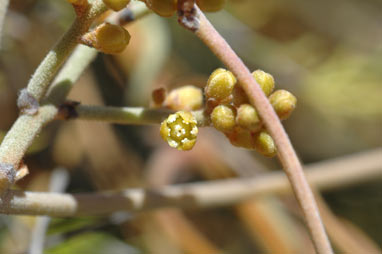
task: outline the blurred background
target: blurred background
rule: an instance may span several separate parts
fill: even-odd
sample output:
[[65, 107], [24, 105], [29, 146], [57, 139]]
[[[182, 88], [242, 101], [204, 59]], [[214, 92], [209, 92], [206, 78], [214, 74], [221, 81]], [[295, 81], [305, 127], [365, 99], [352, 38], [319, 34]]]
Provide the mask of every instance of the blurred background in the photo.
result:
[[[211, 21], [251, 70], [262, 69], [275, 77], [277, 88], [284, 88], [295, 94], [298, 99], [297, 109], [284, 124], [303, 163], [309, 164], [373, 149], [382, 146], [382, 2], [377, 0], [268, 0], [229, 0], [222, 12], [207, 14]], [[268, 159], [253, 152], [231, 146], [224, 136], [211, 128], [202, 128], [196, 145], [191, 152], [177, 152], [160, 139], [158, 126], [120, 126], [92, 122], [70, 121], [52, 123], [40, 134], [24, 159], [31, 173], [17, 184], [17, 188], [35, 191], [47, 191], [53, 170], [59, 166], [70, 173], [66, 191], [71, 193], [121, 189], [135, 187], [157, 187], [163, 185], [238, 177], [247, 177], [268, 171], [281, 170], [277, 159]], [[185, 210], [171, 208], [136, 214], [118, 213], [103, 217], [55, 218], [50, 222], [46, 240], [45, 253], [57, 254], [72, 253], [137, 253], [174, 254], [181, 253], [198, 254], [221, 253], [315, 253], [294, 196], [288, 195], [267, 195], [227, 207]], [[173, 88], [190, 84], [203, 88], [210, 73], [223, 65], [195, 36], [178, 25], [175, 17], [163, 18], [153, 14], [125, 27], [132, 36], [129, 46], [123, 53], [113, 56], [100, 54], [78, 81], [68, 97], [86, 104], [121, 106], [150, 106], [152, 89], [160, 87]], [[31, 75], [47, 52], [68, 28], [76, 15], [70, 4], [63, 0], [12, 0], [6, 17], [0, 61], [0, 140], [18, 116], [16, 101], [18, 91], [25, 87]], [[328, 206], [329, 215], [336, 220], [327, 227], [341, 227], [359, 240], [357, 247], [367, 253], [380, 253], [382, 242], [382, 172], [375, 180], [323, 192], [321, 203]], [[0, 215], [0, 253], [27, 253], [36, 222], [36, 217]], [[337, 253], [349, 253], [347, 239], [333, 240]]]

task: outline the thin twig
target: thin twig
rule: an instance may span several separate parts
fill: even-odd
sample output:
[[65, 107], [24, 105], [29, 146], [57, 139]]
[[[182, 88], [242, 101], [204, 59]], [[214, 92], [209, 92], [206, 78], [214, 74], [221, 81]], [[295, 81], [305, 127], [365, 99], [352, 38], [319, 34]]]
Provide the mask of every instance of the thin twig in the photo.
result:
[[79, 42], [80, 37], [87, 31], [94, 20], [101, 14], [107, 10], [107, 8], [102, 0], [96, 0], [90, 2], [90, 8], [82, 15], [76, 18], [71, 27], [47, 55], [36, 70], [28, 84], [27, 89], [28, 93], [38, 101], [41, 101], [49, 87], [50, 83], [53, 79], [61, 66]]
[[8, 8], [9, 0], [0, 0], [0, 50], [2, 47], [2, 39], [4, 23], [5, 18], [6, 14]]
[[[77, 105], [71, 102], [61, 105], [61, 109], [57, 116], [58, 119], [69, 119], [73, 118], [81, 120], [95, 121], [99, 121], [117, 124], [134, 125], [144, 125], [159, 124], [171, 114], [176, 112], [175, 111], [163, 108], [155, 109], [140, 107], [117, 107], [107, 106], [85, 105]], [[205, 126], [209, 123], [205, 118], [202, 111], [193, 111], [192, 113], [196, 118], [199, 127]]]
[[275, 142], [278, 152], [278, 156], [285, 172], [292, 186], [293, 190], [300, 205], [312, 237], [313, 242], [318, 253], [322, 254], [333, 253], [331, 246], [326, 233], [312, 192], [305, 177], [302, 166], [284, 129], [277, 115], [273, 109], [267, 98], [247, 68], [225, 40], [221, 36], [195, 4], [193, 9], [189, 9], [181, 12], [179, 20], [183, 26], [194, 32], [211, 50], [233, 73], [242, 87], [245, 91], [252, 105], [255, 106], [265, 125]]
[[[93, 0], [87, 12], [82, 16], [77, 18], [71, 28], [57, 45], [51, 50], [35, 72], [28, 85], [27, 94], [36, 101], [43, 104], [34, 115], [21, 115], [14, 124], [3, 140], [0, 147], [0, 193], [7, 188], [13, 183], [14, 176], [26, 151], [40, 131], [44, 125], [53, 120], [57, 113], [57, 108], [49, 104], [51, 103], [57, 106], [63, 103], [72, 86], [92, 60], [97, 56], [97, 50], [82, 45], [78, 45], [51, 85], [50, 84], [60, 66], [66, 58], [73, 50], [80, 35], [87, 31], [93, 20], [99, 15], [106, 10], [102, 0]], [[133, 15], [136, 17], [143, 17], [142, 9], [131, 9], [139, 11], [139, 15]], [[47, 89], [49, 89], [45, 98], [41, 101]], [[10, 170], [2, 170], [6, 169], [10, 168]]]
[[[88, 30], [93, 20], [99, 15], [107, 9], [101, 0], [92, 0], [88, 10], [84, 14], [77, 18], [69, 30], [52, 50], [48, 54], [37, 69], [29, 82], [27, 89], [22, 92], [23, 100], [19, 105], [25, 106], [25, 103], [30, 103], [34, 106], [38, 105], [33, 114], [24, 114], [20, 115], [1, 143], [0, 150], [0, 192], [10, 186], [13, 182], [11, 177], [9, 177], [9, 173], [4, 171], [3, 168], [11, 167], [12, 176], [15, 174], [26, 151], [36, 136], [41, 130], [44, 124], [52, 120], [57, 111], [54, 106], [38, 106], [56, 73], [65, 60], [73, 50], [80, 36]], [[69, 76], [67, 79], [74, 79]]]
[[[207, 207], [225, 205], [240, 202], [258, 195], [290, 193], [290, 186], [286, 177], [282, 172], [266, 173], [254, 178], [227, 180], [169, 186], [155, 189], [131, 189], [116, 193], [84, 194], [63, 194], [13, 191], [9, 190], [0, 202], [0, 213], [34, 215], [65, 216], [86, 216], [107, 214], [121, 210], [134, 212], [168, 206], [185, 207]], [[308, 179], [313, 186], [320, 190], [326, 190], [345, 186], [370, 180], [381, 176], [381, 167], [382, 149], [367, 152], [306, 166]]]

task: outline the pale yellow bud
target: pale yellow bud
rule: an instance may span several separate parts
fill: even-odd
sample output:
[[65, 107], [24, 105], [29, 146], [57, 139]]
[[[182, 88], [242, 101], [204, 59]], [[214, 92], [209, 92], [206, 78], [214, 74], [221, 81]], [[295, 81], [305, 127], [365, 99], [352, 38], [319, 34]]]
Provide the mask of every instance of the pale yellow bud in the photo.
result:
[[259, 117], [254, 107], [248, 104], [243, 104], [238, 108], [237, 113], [236, 121], [238, 125], [246, 129], [253, 131], [259, 130], [261, 127], [261, 122]]
[[263, 155], [268, 157], [272, 157], [276, 155], [277, 154], [277, 150], [274, 142], [271, 136], [265, 131], [261, 131], [261, 132], [255, 134], [253, 138], [254, 138], [254, 147], [256, 151]]
[[222, 9], [224, 6], [226, 2], [226, 0], [196, 0], [197, 4], [202, 11], [211, 12], [217, 11]]
[[235, 113], [233, 108], [229, 106], [224, 105], [220, 105], [216, 107], [215, 107], [212, 112], [210, 116], [212, 122], [214, 127], [218, 130], [224, 132], [232, 130], [235, 125]]
[[203, 96], [202, 91], [201, 89], [191, 85], [187, 85], [189, 86], [184, 86], [173, 90], [169, 93], [164, 102], [164, 106], [174, 110], [182, 110], [187, 111], [196, 110], [201, 108], [203, 104]]
[[147, 6], [151, 9], [156, 13], [161, 16], [166, 17], [171, 17], [176, 12], [177, 8], [177, 0], [145, 0]]
[[295, 108], [296, 106], [297, 100], [295, 96], [288, 91], [284, 90], [276, 90], [269, 98], [269, 100], [280, 119], [283, 120], [287, 119], [291, 114]]
[[128, 44], [130, 39], [130, 35], [127, 30], [120, 26], [107, 23], [105, 23], [98, 26], [95, 30], [88, 33], [84, 35], [81, 39], [81, 43], [94, 48], [104, 53], [109, 54], [116, 54], [121, 52], [125, 49]]
[[231, 94], [236, 82], [236, 78], [234, 76], [231, 72], [221, 68], [219, 68], [212, 73], [209, 78], [205, 89], [205, 94], [207, 98], [213, 98], [218, 101], [223, 101], [227, 99]]
[[275, 82], [273, 77], [272, 75], [261, 70], [257, 70], [252, 73], [252, 74], [255, 79], [267, 97], [268, 96], [273, 92], [275, 86]]
[[173, 114], [169, 115], [169, 117], [161, 123], [160, 132], [161, 135], [164, 140], [167, 141], [170, 146], [179, 150], [188, 150], [192, 149], [196, 141], [197, 135], [198, 133], [197, 122], [194, 116], [189, 112], [180, 111]]
[[114, 11], [118, 11], [124, 8], [129, 4], [130, 0], [103, 0], [104, 4]]

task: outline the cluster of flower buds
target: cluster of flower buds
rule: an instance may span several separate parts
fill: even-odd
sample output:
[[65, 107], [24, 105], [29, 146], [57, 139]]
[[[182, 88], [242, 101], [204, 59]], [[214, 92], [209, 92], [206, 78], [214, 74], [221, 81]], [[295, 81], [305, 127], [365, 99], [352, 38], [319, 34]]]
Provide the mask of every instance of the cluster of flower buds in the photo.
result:
[[[140, 0], [146, 3], [147, 7], [151, 9], [156, 13], [161, 16], [166, 17], [170, 17], [174, 15], [177, 10], [177, 4], [178, 0]], [[202, 11], [211, 12], [217, 11], [223, 8], [226, 1], [227, 0], [195, 0], [196, 3]]]
[[[249, 149], [253, 149], [266, 156], [271, 157], [277, 154], [276, 147], [271, 136], [267, 132], [264, 128], [263, 124], [255, 108], [251, 105], [244, 91], [237, 82], [235, 77], [230, 71], [223, 69], [217, 69], [210, 75], [205, 89], [206, 103], [205, 112], [216, 129], [224, 133], [233, 145]], [[288, 118], [296, 106], [296, 98], [289, 92], [284, 90], [280, 90], [273, 92], [275, 84], [273, 76], [261, 70], [257, 70], [251, 73], [267, 97], [281, 120]]]
[[[210, 75], [204, 90], [205, 99], [204, 110], [205, 122], [209, 122], [216, 129], [224, 133], [225, 135], [234, 146], [243, 147], [249, 149], [254, 149], [264, 156], [271, 157], [277, 154], [276, 147], [272, 138], [265, 129], [263, 123], [256, 110], [253, 106], [249, 104], [249, 99], [232, 73], [226, 69], [219, 68]], [[198, 110], [203, 107], [203, 95], [201, 89], [190, 85], [177, 88], [166, 95], [164, 89], [158, 89], [153, 92], [153, 99], [156, 107], [165, 107], [179, 112], [170, 116], [161, 124], [161, 135], [171, 146], [180, 150], [188, 150], [192, 148], [196, 140], [197, 128], [197, 123], [193, 114], [187, 112]], [[273, 91], [275, 86], [274, 78], [269, 74], [260, 70], [256, 70], [252, 74], [264, 93], [268, 98], [275, 111], [281, 120], [285, 120], [289, 117], [296, 106], [297, 101], [294, 95], [285, 90], [281, 90]]]

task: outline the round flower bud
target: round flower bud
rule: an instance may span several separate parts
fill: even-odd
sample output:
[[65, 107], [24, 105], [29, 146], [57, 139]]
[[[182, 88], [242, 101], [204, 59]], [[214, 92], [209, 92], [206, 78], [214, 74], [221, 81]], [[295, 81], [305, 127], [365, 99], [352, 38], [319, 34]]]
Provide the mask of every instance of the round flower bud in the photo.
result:
[[266, 96], [269, 96], [272, 92], [275, 86], [275, 84], [274, 79], [272, 75], [261, 70], [257, 70], [252, 73], [252, 74], [255, 79], [262, 89]]
[[224, 105], [220, 105], [216, 107], [215, 107], [212, 112], [210, 116], [212, 122], [214, 127], [218, 130], [224, 132], [226, 132], [232, 130], [235, 125], [235, 113], [232, 107], [231, 107]]
[[240, 126], [246, 129], [253, 131], [259, 130], [261, 127], [261, 122], [259, 117], [254, 107], [248, 104], [243, 104], [238, 108], [237, 112], [236, 123]]
[[187, 111], [196, 110], [201, 108], [203, 103], [203, 97], [202, 90], [194, 86], [190, 85], [186, 86], [184, 86], [173, 90], [169, 93], [164, 102], [164, 106], [174, 110], [183, 110]]
[[161, 16], [166, 17], [171, 17], [176, 12], [177, 8], [177, 0], [145, 0], [147, 7], [151, 9], [156, 13]]
[[129, 4], [130, 0], [103, 0], [104, 4], [111, 9], [115, 11], [118, 11], [124, 8]]
[[125, 49], [128, 44], [130, 39], [130, 35], [127, 30], [120, 26], [107, 23], [105, 23], [98, 26], [95, 30], [90, 32], [86, 34], [81, 38], [81, 42], [86, 45], [94, 48], [104, 53], [109, 54], [116, 54], [121, 52]]
[[277, 154], [277, 150], [273, 140], [271, 136], [265, 131], [261, 131], [261, 132], [255, 134], [253, 138], [254, 138], [254, 147], [256, 151], [263, 155], [268, 157], [272, 157], [276, 155]]
[[222, 101], [228, 98], [231, 94], [236, 82], [236, 78], [234, 76], [231, 72], [221, 68], [219, 68], [212, 73], [209, 78], [205, 89], [205, 93], [207, 98], [213, 98], [217, 100], [218, 101]]
[[196, 2], [199, 7], [202, 11], [211, 12], [217, 11], [223, 8], [226, 1], [227, 0], [196, 0]]
[[161, 123], [160, 132], [161, 135], [164, 140], [167, 141], [170, 146], [179, 150], [188, 150], [192, 149], [196, 141], [197, 135], [198, 133], [197, 122], [194, 116], [189, 112], [180, 111], [173, 114], [169, 115], [169, 117]]
[[271, 94], [269, 98], [269, 100], [280, 119], [283, 120], [287, 119], [291, 114], [295, 108], [296, 106], [297, 100], [295, 96], [288, 91], [284, 90], [278, 90]]

